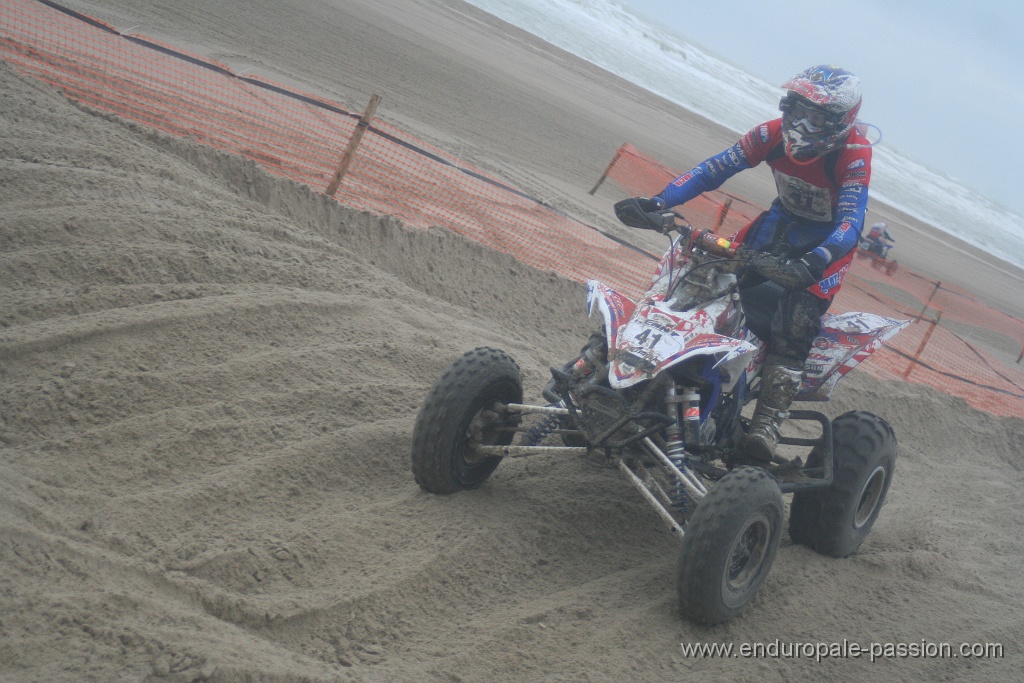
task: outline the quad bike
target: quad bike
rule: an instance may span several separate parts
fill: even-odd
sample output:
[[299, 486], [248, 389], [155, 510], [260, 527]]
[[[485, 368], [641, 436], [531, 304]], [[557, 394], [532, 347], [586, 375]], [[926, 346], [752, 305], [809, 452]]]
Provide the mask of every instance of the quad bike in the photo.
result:
[[[676, 570], [677, 594], [684, 617], [710, 625], [731, 619], [747, 609], [771, 569], [783, 534], [784, 494], [793, 494], [788, 526], [791, 539], [832, 557], [850, 556], [861, 545], [880, 512], [892, 479], [897, 451], [895, 433], [882, 418], [864, 411], [849, 412], [831, 420], [816, 410], [791, 410], [787, 424], [811, 425], [805, 437], [784, 435], [779, 449], [800, 451], [806, 457], [779, 457], [768, 467], [746, 466], [740, 444], [750, 422], [741, 412], [757, 396], [771, 313], [782, 288], [769, 283], [741, 291], [736, 275], [746, 266], [728, 241], [690, 225], [679, 215], [647, 214], [652, 222], [658, 215], [671, 242], [646, 293], [638, 303], [592, 279], [587, 286], [588, 311], [601, 313], [603, 324], [572, 361], [551, 370], [552, 378], [542, 393], [547, 405], [525, 405], [519, 367], [505, 351], [480, 347], [459, 357], [431, 388], [416, 420], [412, 443], [412, 471], [421, 489], [441, 495], [479, 487], [506, 456], [575, 455], [618, 468], [681, 541]], [[909, 323], [868, 313], [824, 315], [821, 330], [806, 364], [806, 377], [796, 400], [826, 401], [839, 379]]]
[[888, 254], [894, 245], [886, 242], [882, 239], [874, 240], [864, 237], [860, 237], [858, 244], [858, 249], [857, 254], [859, 258], [870, 258], [872, 267], [883, 271], [888, 275], [892, 275], [898, 267], [897, 261], [889, 258]]

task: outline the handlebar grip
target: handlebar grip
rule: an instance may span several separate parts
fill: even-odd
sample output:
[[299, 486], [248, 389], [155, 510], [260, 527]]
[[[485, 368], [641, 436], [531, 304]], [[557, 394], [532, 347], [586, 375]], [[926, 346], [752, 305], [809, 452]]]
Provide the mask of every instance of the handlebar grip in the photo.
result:
[[700, 248], [710, 253], [728, 258], [734, 258], [737, 248], [730, 240], [719, 236], [709, 230], [702, 229], [695, 237], [694, 244]]

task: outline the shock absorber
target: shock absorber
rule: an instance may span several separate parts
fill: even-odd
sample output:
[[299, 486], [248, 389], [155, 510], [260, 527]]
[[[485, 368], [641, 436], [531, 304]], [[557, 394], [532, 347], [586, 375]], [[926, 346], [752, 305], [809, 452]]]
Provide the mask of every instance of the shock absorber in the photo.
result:
[[[681, 469], [685, 464], [687, 446], [694, 447], [700, 443], [700, 425], [699, 394], [697, 389], [692, 387], [683, 387], [681, 393], [673, 383], [666, 390], [666, 401], [674, 421], [666, 430], [667, 449], [666, 454], [675, 466]], [[674, 510], [684, 515], [688, 507], [688, 496], [681, 482], [675, 480], [670, 496]]]
[[573, 379], [578, 382], [587, 379], [597, 371], [603, 370], [604, 364], [603, 354], [599, 349], [592, 347], [588, 347], [583, 353], [573, 366], [570, 373]]
[[696, 449], [701, 443], [700, 398], [698, 387], [684, 387], [681, 399], [681, 407], [683, 415], [682, 429], [684, 442], [689, 449]]

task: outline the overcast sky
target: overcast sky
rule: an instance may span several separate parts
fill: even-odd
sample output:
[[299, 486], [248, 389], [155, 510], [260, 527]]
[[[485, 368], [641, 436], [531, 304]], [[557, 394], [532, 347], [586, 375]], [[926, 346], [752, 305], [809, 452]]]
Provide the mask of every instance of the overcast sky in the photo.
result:
[[810, 66], [825, 63], [841, 65], [861, 78], [865, 99], [859, 118], [877, 125], [884, 133], [883, 143], [1024, 215], [1024, 20], [1024, 4], [1018, 0], [863, 0], [857, 3], [832, 3], [825, 0], [793, 0], [769, 4], [759, 0], [621, 0], [628, 6], [716, 56], [776, 85]]

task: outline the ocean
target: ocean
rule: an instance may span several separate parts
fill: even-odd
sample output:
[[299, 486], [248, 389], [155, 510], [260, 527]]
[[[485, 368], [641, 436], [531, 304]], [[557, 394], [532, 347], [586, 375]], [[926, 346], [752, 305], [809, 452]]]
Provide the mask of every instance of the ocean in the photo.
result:
[[[702, 116], [737, 132], [737, 137], [761, 121], [777, 117], [781, 88], [720, 60], [675, 35], [655, 26], [614, 0], [466, 0], [470, 4]], [[885, 146], [884, 139], [873, 151], [871, 196], [1020, 268], [1024, 268], [1024, 218], [953, 179]], [[644, 150], [656, 156], [658, 150]]]

